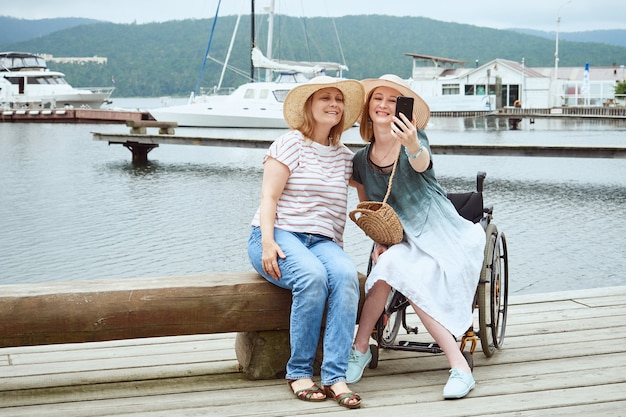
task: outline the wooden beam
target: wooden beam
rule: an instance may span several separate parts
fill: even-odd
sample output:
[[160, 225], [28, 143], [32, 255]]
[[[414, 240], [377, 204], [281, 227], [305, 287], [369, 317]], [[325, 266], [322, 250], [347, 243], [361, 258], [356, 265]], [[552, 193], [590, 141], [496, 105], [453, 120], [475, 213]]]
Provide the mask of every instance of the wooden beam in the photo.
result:
[[[154, 278], [98, 280], [73, 282], [42, 283], [0, 286], [0, 347], [6, 347], [99, 341], [182, 335], [277, 330], [288, 329], [291, 300], [290, 292], [271, 284], [255, 273], [220, 273], [201, 275]], [[361, 288], [366, 278], [361, 275]]]

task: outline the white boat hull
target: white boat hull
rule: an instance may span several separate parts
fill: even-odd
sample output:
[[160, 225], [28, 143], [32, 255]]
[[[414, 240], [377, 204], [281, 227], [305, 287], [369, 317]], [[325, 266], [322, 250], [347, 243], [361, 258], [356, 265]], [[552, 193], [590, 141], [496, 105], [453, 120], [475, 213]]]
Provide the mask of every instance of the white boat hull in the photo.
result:
[[282, 109], [278, 112], [267, 111], [264, 113], [261, 111], [255, 115], [250, 112], [242, 111], [238, 114], [226, 114], [217, 112], [213, 113], [202, 106], [194, 105], [182, 106], [152, 110], [150, 112], [157, 121], [170, 121], [177, 122], [178, 126], [186, 127], [243, 128], [288, 128], [282, 114]]
[[46, 93], [41, 94], [13, 95], [5, 102], [5, 106], [17, 108], [39, 106], [43, 108], [62, 108], [66, 107], [99, 109], [103, 104], [107, 103], [112, 92], [100, 93], [95, 93], [88, 90], [73, 89], [72, 92], [56, 94]]
[[187, 105], [166, 107], [150, 110], [151, 115], [158, 121], [177, 122], [178, 126], [187, 127], [234, 128], [288, 128], [288, 124], [284, 121], [282, 100], [289, 90], [299, 84], [296, 83], [250, 83], [237, 88], [231, 95], [223, 96], [203, 96], [196, 98], [196, 102]]

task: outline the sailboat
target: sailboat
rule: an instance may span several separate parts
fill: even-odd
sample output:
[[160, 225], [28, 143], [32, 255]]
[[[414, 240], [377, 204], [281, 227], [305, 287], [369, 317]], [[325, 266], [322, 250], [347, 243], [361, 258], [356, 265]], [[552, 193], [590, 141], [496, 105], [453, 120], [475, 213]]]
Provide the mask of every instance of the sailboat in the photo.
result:
[[[291, 89], [317, 75], [325, 75], [327, 71], [332, 70], [341, 78], [348, 67], [342, 64], [329, 62], [300, 62], [272, 60], [271, 56], [265, 57], [252, 41], [251, 57], [253, 68], [266, 69], [267, 77], [271, 78], [271, 74], [275, 74], [273, 81], [249, 82], [238, 87], [231, 94], [191, 95], [188, 103], [184, 105], [166, 107], [150, 110], [150, 114], [158, 121], [177, 122], [178, 126], [189, 127], [201, 127], [266, 128], [288, 128], [283, 116], [283, 102], [287, 94]], [[274, 10], [274, 1], [272, 0], [269, 7], [268, 51], [271, 51]], [[227, 67], [228, 57], [222, 69]], [[233, 47], [234, 35], [229, 50]], [[252, 19], [254, 19], [254, 8], [252, 8]]]

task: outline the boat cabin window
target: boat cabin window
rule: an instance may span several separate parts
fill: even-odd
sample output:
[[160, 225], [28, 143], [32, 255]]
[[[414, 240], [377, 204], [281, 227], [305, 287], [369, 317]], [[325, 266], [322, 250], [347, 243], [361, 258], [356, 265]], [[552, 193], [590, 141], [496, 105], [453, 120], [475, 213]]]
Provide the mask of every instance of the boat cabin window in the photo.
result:
[[21, 60], [23, 61], [23, 66], [26, 67], [36, 67], [44, 65], [45, 67], [45, 62], [43, 59], [35, 57], [25, 57]]
[[460, 95], [460, 88], [459, 84], [443, 84], [442, 87], [442, 95]]
[[246, 89], [245, 93], [244, 94], [244, 98], [247, 99], [254, 99], [255, 97], [255, 90], [253, 89]]
[[266, 89], [264, 89], [260, 91], [259, 98], [262, 99], [267, 99], [268, 95], [268, 90]]
[[277, 101], [281, 103], [284, 102], [285, 98], [289, 91], [290, 90], [275, 90], [273, 93]]

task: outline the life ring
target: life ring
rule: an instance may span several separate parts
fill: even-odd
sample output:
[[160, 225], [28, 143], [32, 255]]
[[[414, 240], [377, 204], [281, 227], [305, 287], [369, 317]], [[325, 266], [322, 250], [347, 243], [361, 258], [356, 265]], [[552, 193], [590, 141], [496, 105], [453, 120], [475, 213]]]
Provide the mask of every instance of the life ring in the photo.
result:
[[513, 104], [515, 108], [516, 107], [521, 107], [522, 105], [522, 104], [521, 100], [517, 99], [518, 100], [515, 100]]

